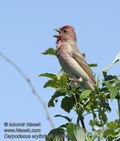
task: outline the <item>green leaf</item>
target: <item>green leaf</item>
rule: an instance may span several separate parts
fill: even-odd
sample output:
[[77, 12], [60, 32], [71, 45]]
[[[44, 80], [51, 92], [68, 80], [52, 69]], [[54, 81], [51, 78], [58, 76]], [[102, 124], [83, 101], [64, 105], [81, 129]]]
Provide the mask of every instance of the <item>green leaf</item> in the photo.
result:
[[55, 115], [55, 117], [61, 117], [65, 119], [69, 122], [71, 122], [73, 120], [69, 118], [69, 117], [61, 115]]
[[104, 111], [100, 109], [99, 108], [99, 113], [98, 114], [99, 118], [104, 125], [107, 121], [107, 117], [105, 111]]
[[104, 78], [108, 77], [107, 76], [107, 72], [106, 71], [102, 71]]
[[61, 104], [61, 108], [65, 109], [63, 110], [69, 113], [72, 109], [75, 103], [74, 98], [75, 97], [70, 97], [66, 96], [62, 99]]
[[[110, 141], [115, 140], [115, 141], [118, 141], [119, 140], [118, 138], [120, 137], [120, 122], [119, 119], [118, 120], [112, 121], [107, 123], [107, 128], [104, 130], [104, 133], [103, 133], [105, 137], [109, 140], [111, 138], [111, 140]], [[118, 139], [118, 140], [117, 139]]]
[[54, 80], [49, 80], [44, 84], [44, 88], [50, 87], [55, 88], [59, 88], [59, 84], [58, 81]]
[[48, 103], [48, 107], [54, 107], [55, 106], [55, 102], [56, 98], [60, 97], [61, 96], [65, 96], [66, 93], [65, 92], [57, 91], [56, 91], [49, 101]]
[[107, 129], [104, 131], [104, 135], [115, 138], [117, 134], [114, 129], [110, 128], [111, 129]]
[[46, 141], [64, 141], [64, 130], [61, 128], [58, 128], [51, 130], [47, 136], [46, 139]]
[[101, 71], [106, 72], [113, 66], [113, 65], [119, 61], [120, 61], [120, 51], [119, 51], [116, 56], [114, 60], [113, 60], [111, 64], [110, 64]]
[[60, 86], [66, 88], [67, 88], [68, 84], [67, 86], [67, 82], [68, 80], [66, 75], [62, 75], [61, 77], [60, 75]]
[[115, 98], [117, 96], [118, 92], [117, 87], [111, 85], [109, 82], [106, 81], [104, 82], [109, 92], [110, 92], [110, 96], [111, 98]]
[[41, 54], [46, 55], [52, 55], [56, 56], [56, 52], [54, 48], [50, 48], [48, 49], [44, 52]]
[[118, 62], [119, 60], [120, 62], [120, 51], [119, 51], [116, 56], [112, 63], [114, 64]]
[[108, 128], [113, 128], [111, 129], [116, 128], [120, 128], [120, 121], [119, 120], [115, 120], [115, 121], [108, 122], [107, 125]]
[[89, 67], [97, 67], [97, 64], [89, 64]]
[[115, 86], [118, 91], [120, 90], [120, 82], [117, 82], [117, 84]]
[[44, 73], [37, 75], [40, 77], [47, 77], [53, 79], [57, 79], [57, 75], [50, 73]]
[[83, 91], [80, 95], [80, 100], [82, 100], [89, 97], [89, 96], [91, 92], [91, 90], [87, 90]]
[[81, 129], [79, 125], [71, 123], [70, 123], [66, 125], [67, 129], [67, 133], [68, 137], [71, 141], [85, 141], [86, 139], [86, 135], [83, 129], [82, 128]]
[[99, 124], [97, 120], [98, 119], [93, 119], [92, 120], [91, 119], [89, 123], [93, 128], [94, 126]]
[[105, 81], [110, 81], [108, 82], [113, 83], [117, 78], [117, 76], [115, 75], [108, 75], [105, 77]]

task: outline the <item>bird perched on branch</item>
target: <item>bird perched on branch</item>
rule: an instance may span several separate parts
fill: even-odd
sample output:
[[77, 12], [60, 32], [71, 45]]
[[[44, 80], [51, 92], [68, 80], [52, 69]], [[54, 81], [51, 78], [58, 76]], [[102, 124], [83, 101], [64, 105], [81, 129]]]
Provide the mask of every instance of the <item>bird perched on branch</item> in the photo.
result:
[[86, 89], [90, 89], [94, 90], [96, 82], [91, 70], [84, 57], [79, 50], [76, 44], [77, 40], [75, 31], [73, 27], [69, 25], [66, 25], [62, 27], [55, 30], [59, 33], [58, 34], [53, 36], [57, 38], [56, 47], [56, 51], [59, 62], [63, 70], [69, 75], [72, 80], [76, 82], [82, 87]]

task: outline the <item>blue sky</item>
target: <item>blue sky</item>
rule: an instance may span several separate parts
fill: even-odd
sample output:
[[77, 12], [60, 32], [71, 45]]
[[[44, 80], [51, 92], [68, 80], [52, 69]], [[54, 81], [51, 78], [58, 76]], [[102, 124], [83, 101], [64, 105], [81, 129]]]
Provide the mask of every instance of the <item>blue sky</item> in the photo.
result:
[[[10, 58], [29, 76], [33, 83], [43, 100], [47, 103], [51, 96], [54, 90], [48, 89], [43, 89], [43, 84], [45, 83], [46, 79], [38, 77], [38, 74], [45, 72], [58, 73], [60, 69], [59, 63], [56, 58], [48, 56], [41, 55], [41, 52], [45, 51], [48, 47], [55, 47], [55, 40], [52, 36], [55, 34], [53, 29], [60, 27], [64, 25], [69, 24], [74, 26], [76, 30], [78, 41], [78, 45], [81, 51], [86, 53], [87, 62], [92, 63], [98, 63], [98, 67], [93, 70], [98, 75], [103, 68], [111, 62], [117, 53], [120, 49], [120, 7], [119, 9], [120, 1], [118, 0], [113, 1], [111, 0], [102, 1], [90, 0], [92, 1], [87, 0], [83, 1], [81, 0], [71, 1], [65, 0], [58, 1], [54, 0], [50, 1], [30, 0], [0, 0], [0, 51], [1, 51]], [[10, 122], [14, 121], [15, 122], [41, 122], [41, 133], [46, 134], [51, 128], [47, 120], [43, 109], [36, 98], [32, 93], [28, 85], [13, 67], [12, 67], [7, 63], [0, 57], [0, 113], [0, 125], [2, 130], [0, 132], [1, 140], [5, 141], [4, 140], [3, 135], [3, 124], [5, 121]], [[64, 113], [59, 107], [59, 103], [56, 108], [49, 109], [51, 116], [58, 114]], [[110, 73], [115, 74], [120, 74], [120, 64], [116, 64], [110, 71]], [[56, 127], [65, 121], [58, 118], [53, 118]], [[109, 118], [114, 120], [114, 115], [110, 115]], [[116, 105], [114, 105], [114, 112], [116, 112]]]

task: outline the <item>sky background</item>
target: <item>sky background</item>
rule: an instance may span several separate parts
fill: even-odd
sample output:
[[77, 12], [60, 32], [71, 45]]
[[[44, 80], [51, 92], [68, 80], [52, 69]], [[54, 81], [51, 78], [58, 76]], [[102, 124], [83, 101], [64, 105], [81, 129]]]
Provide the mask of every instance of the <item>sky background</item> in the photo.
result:
[[[92, 70], [98, 75], [101, 70], [112, 61], [115, 56], [120, 49], [120, 0], [103, 0], [99, 1], [93, 0], [78, 0], [74, 1], [66, 0], [62, 0], [58, 1], [54, 0], [49, 1], [45, 0], [3, 0], [5, 1], [0, 0], [0, 51], [2, 52], [17, 64], [27, 75], [32, 81], [36, 89], [39, 93], [43, 100], [47, 103], [53, 93], [53, 89], [43, 89], [43, 85], [47, 80], [44, 78], [39, 78], [38, 74], [46, 72], [54, 73], [58, 73], [60, 69], [60, 66], [57, 59], [54, 57], [41, 55], [41, 53], [50, 47], [55, 47], [55, 40], [52, 36], [55, 34], [54, 29], [62, 26], [68, 24], [72, 25], [75, 29], [77, 34], [78, 41], [78, 45], [81, 51], [85, 53], [86, 55], [87, 62], [92, 63], [98, 63], [98, 67]], [[5, 60], [0, 57], [0, 140], [5, 141], [3, 135], [4, 125], [3, 127], [4, 122], [41, 122], [41, 134], [47, 134], [51, 128], [44, 111], [42, 107], [36, 97], [32, 94], [31, 90], [26, 82], [11, 65], [7, 64]], [[57, 104], [56, 108], [49, 109], [49, 111], [56, 127], [65, 122], [66, 121], [59, 118], [52, 117], [56, 114], [66, 114], [59, 108], [59, 104]], [[120, 65], [118, 62], [110, 71], [110, 73], [115, 74], [120, 74]], [[113, 113], [116, 113], [116, 103], [112, 104], [114, 111], [109, 116], [110, 120], [114, 119], [117, 116]], [[74, 118], [75, 115], [72, 112], [71, 114]], [[44, 138], [39, 140], [44, 141]]]

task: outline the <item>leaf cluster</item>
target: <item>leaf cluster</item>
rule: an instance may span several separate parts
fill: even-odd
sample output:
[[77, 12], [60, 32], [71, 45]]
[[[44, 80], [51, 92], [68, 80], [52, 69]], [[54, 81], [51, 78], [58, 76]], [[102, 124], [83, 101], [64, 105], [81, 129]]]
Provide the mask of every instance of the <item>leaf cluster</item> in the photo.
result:
[[[103, 78], [102, 76], [102, 81], [97, 80], [97, 83], [95, 91], [78, 87], [71, 87], [70, 82], [71, 84], [71, 80], [68, 75], [63, 72], [62, 70], [60, 74], [46, 73], [45, 73], [38, 75], [41, 77], [47, 77], [48, 81], [44, 84], [44, 88], [54, 88], [54, 92], [50, 99], [48, 103], [48, 107], [55, 107], [58, 101], [60, 100], [61, 104], [60, 106], [65, 112], [69, 113], [73, 110], [76, 114], [76, 123], [73, 123], [72, 118], [73, 117], [69, 117], [62, 115], [59, 114], [54, 117], [61, 117], [67, 120], [67, 123], [55, 129], [51, 130], [46, 138], [46, 141], [64, 141], [66, 137], [69, 141], [88, 141], [101, 140], [110, 141], [119, 140], [120, 132], [120, 80], [118, 76], [109, 74], [108, 73], [109, 68], [114, 64], [120, 60], [119, 52], [112, 63], [112, 64], [107, 67], [102, 72]], [[116, 101], [118, 104], [118, 118], [113, 121], [109, 121], [107, 115], [108, 111], [110, 113], [112, 109], [110, 103], [112, 101]], [[41, 54], [48, 55], [52, 55], [56, 56], [55, 50], [51, 48], [48, 49], [48, 50]], [[91, 132], [87, 129], [86, 128], [85, 122], [84, 118], [85, 119], [89, 120], [89, 124], [92, 128], [92, 132]], [[94, 64], [89, 64], [90, 67], [95, 67], [98, 65]], [[86, 118], [89, 115], [91, 115], [91, 119]]]

